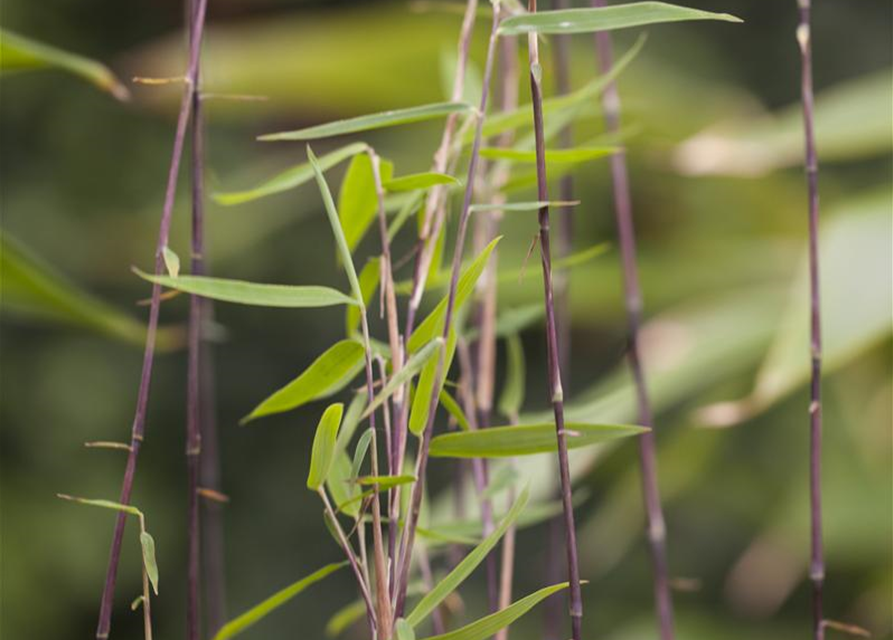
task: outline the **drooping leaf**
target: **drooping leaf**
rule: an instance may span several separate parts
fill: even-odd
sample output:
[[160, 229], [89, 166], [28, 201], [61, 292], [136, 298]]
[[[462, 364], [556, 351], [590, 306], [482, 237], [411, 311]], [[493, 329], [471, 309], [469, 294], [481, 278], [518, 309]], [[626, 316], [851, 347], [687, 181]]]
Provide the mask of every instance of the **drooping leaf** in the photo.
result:
[[[381, 270], [380, 259], [376, 257], [367, 261], [359, 275], [359, 283], [363, 298], [364, 305], [368, 306], [371, 301], [374, 294], [380, 283]], [[357, 305], [350, 305], [346, 311], [346, 333], [349, 337], [358, 329], [361, 320], [360, 316], [361, 310]]]
[[[372, 162], [368, 154], [355, 155], [350, 164], [340, 187], [337, 209], [348, 247], [353, 252], [377, 217], [379, 203], [375, 185]], [[379, 163], [382, 183], [389, 181], [393, 173], [393, 163], [383, 160]]]
[[348, 565], [347, 561], [328, 565], [304, 578], [281, 590], [226, 624], [215, 634], [213, 640], [226, 640], [239, 634], [271, 613], [314, 584], [336, 571]]
[[388, 380], [386, 385], [365, 410], [362, 417], [364, 419], [370, 415], [392, 395], [418, 374], [432, 357], [439, 352], [444, 343], [443, 339], [439, 337], [434, 339], [417, 352], [413, 354], [399, 371]]
[[515, 333], [506, 336], [506, 349], [507, 359], [505, 383], [498, 404], [499, 412], [510, 419], [516, 419], [524, 403], [526, 377], [523, 345], [519, 336]]
[[452, 176], [445, 174], [433, 172], [425, 172], [400, 176], [383, 182], [383, 185], [386, 190], [392, 192], [399, 192], [428, 189], [433, 186], [440, 185], [460, 186], [462, 184], [460, 180]]
[[[454, 311], [458, 311], [467, 300], [473, 291], [476, 283], [483, 271], [487, 261], [501, 238], [500, 236], [490, 242], [487, 246], [463, 272], [460, 277], [457, 286]], [[448, 300], [445, 296], [431, 313], [418, 326], [408, 341], [407, 348], [409, 352], [414, 352], [430, 341], [437, 335], [442, 335]]]
[[522, 478], [512, 463], [507, 463], [494, 469], [492, 465], [490, 467], [490, 474], [486, 488], [481, 494], [482, 499], [486, 499], [491, 500], [504, 491], [513, 486]]
[[[68, 281], [21, 243], [0, 230], [0, 294], [2, 301], [0, 308], [3, 312], [86, 329], [132, 345], [143, 347], [146, 339], [146, 326], [127, 314], [97, 298]], [[167, 351], [181, 346], [184, 341], [184, 332], [178, 328], [160, 327], [155, 338], [159, 349]]]
[[504, 609], [484, 617], [460, 628], [437, 636], [430, 636], [424, 640], [483, 640], [494, 635], [497, 631], [510, 625], [516, 620], [524, 615], [540, 602], [546, 598], [568, 587], [569, 583], [565, 582], [541, 589], [515, 602]]
[[309, 367], [296, 378], [264, 400], [241, 421], [241, 425], [263, 416], [292, 410], [312, 401], [330, 396], [344, 388], [362, 369], [364, 354], [363, 346], [354, 340], [343, 340], [332, 346], [311, 363]]
[[659, 2], [637, 2], [633, 3], [604, 7], [543, 11], [518, 15], [504, 19], [499, 28], [500, 35], [519, 35], [534, 32], [542, 34], [569, 34], [613, 30], [662, 23], [696, 20], [717, 20], [731, 22], [743, 22], [738, 18], [726, 13], [715, 13]]
[[254, 283], [245, 281], [201, 276], [180, 276], [176, 278], [161, 275], [155, 276], [134, 268], [135, 273], [145, 280], [188, 293], [220, 301], [255, 306], [286, 308], [314, 308], [349, 304], [356, 304], [355, 300], [335, 289], [319, 286], [302, 286]]
[[366, 486], [377, 485], [379, 490], [383, 491], [394, 487], [412, 483], [418, 479], [415, 476], [407, 474], [401, 475], [365, 476], [357, 478], [357, 485]]
[[[230, 206], [252, 201], [263, 197], [296, 188], [312, 180], [314, 176], [313, 169], [308, 161], [288, 169], [254, 188], [239, 191], [216, 193], [212, 196], [215, 201], [221, 205]], [[320, 166], [324, 172], [351, 157], [366, 151], [369, 147], [365, 143], [360, 142], [347, 145], [322, 156], [318, 160]]]
[[0, 29], [0, 72], [19, 71], [52, 68], [64, 70], [80, 77], [112, 95], [117, 99], [123, 101], [129, 100], [130, 94], [128, 90], [107, 66], [99, 62], [20, 35], [5, 29]]
[[337, 511], [355, 519], [359, 516], [359, 510], [361, 497], [359, 487], [352, 481], [351, 464], [350, 458], [344, 450], [337, 450], [326, 481], [326, 485], [331, 495]]
[[[440, 358], [430, 358], [421, 372], [412, 402], [408, 427], [411, 433], [420, 437], [427, 425], [431, 400], [435, 395], [439, 397], [454, 356], [457, 342], [457, 331], [451, 331], [446, 345], [440, 379], [436, 380]], [[436, 382], [439, 382], [439, 387], [435, 389]]]
[[127, 513], [136, 516], [141, 519], [143, 518], [142, 512], [137, 508], [131, 505], [127, 505], [104, 499], [91, 499], [63, 494], [57, 494], [57, 497], [69, 501], [89, 506], [93, 506]]
[[[547, 149], [545, 153], [547, 164], [576, 164], [609, 156], [616, 152], [619, 148], [611, 146], [603, 147], [580, 147], [568, 149]], [[531, 150], [512, 148], [483, 147], [480, 151], [481, 157], [492, 159], [505, 160], [524, 163], [535, 163], [537, 159], [535, 150]]]
[[143, 565], [156, 597], [158, 594], [159, 573], [156, 559], [154, 538], [146, 531], [140, 531], [140, 542], [142, 550]]
[[444, 389], [441, 389], [439, 397], [439, 401], [456, 422], [457, 425], [464, 431], [470, 430], [470, 425], [464, 412], [458, 402]]
[[412, 626], [405, 618], [398, 618], [395, 624], [396, 640], [415, 640], [415, 634]]
[[264, 135], [257, 139], [264, 141], [305, 141], [418, 122], [444, 117], [452, 113], [468, 111], [472, 109], [471, 104], [446, 102], [387, 111], [338, 121], [294, 131], [283, 132]]
[[340, 403], [334, 403], [327, 408], [320, 419], [313, 442], [310, 465], [307, 482], [308, 489], [318, 490], [326, 480], [334, 460], [338, 430], [342, 419], [344, 405]]
[[352, 439], [360, 422], [360, 418], [367, 401], [367, 392], [365, 390], [354, 393], [343, 419], [336, 448], [340, 451], [347, 451], [348, 445]]
[[426, 594], [406, 618], [411, 626], [416, 627], [445, 599], [462, 584], [472, 572], [488, 555], [525, 508], [529, 498], [529, 491], [525, 488], [521, 493], [506, 516], [502, 520], [497, 528], [459, 562], [454, 569]]
[[[557, 450], [557, 440], [554, 423], [493, 427], [477, 431], [448, 433], [436, 436], [432, 439], [429, 454], [433, 457], [471, 458], [475, 457], [492, 458], [530, 455], [540, 453], [553, 452]], [[569, 450], [620, 438], [638, 435], [648, 430], [643, 427], [628, 425], [613, 425], [570, 423], [565, 425]]]

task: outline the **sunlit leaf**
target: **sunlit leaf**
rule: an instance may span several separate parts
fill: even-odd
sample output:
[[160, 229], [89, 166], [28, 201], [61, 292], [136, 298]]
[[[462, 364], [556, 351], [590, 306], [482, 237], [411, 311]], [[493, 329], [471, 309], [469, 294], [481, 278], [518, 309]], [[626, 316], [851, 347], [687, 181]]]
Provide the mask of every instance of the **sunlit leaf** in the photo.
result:
[[[290, 168], [258, 186], [247, 190], [217, 193], [213, 194], [213, 199], [220, 204], [229, 206], [240, 204], [285, 191], [296, 188], [312, 180], [314, 176], [313, 169], [308, 161]], [[318, 160], [320, 166], [324, 172], [351, 157], [362, 153], [369, 148], [365, 143], [352, 143], [322, 156]]]
[[336, 450], [336, 445], [338, 430], [340, 426], [344, 405], [340, 403], [336, 403], [327, 408], [320, 419], [313, 442], [310, 465], [307, 482], [307, 487], [312, 490], [318, 490], [326, 480], [332, 465]]
[[389, 378], [385, 386], [363, 413], [363, 418], [368, 417], [392, 395], [418, 374], [432, 357], [439, 352], [444, 343], [443, 339], [439, 337], [434, 339], [417, 352], [412, 355], [398, 372]]
[[500, 35], [519, 35], [534, 32], [542, 34], [569, 34], [613, 30], [659, 23], [696, 20], [717, 20], [731, 22], [743, 22], [738, 18], [729, 14], [709, 12], [660, 2], [637, 2], [628, 4], [602, 7], [544, 11], [513, 16], [503, 20], [499, 28]]
[[412, 123], [444, 117], [452, 113], [468, 111], [472, 109], [471, 104], [446, 102], [388, 111], [342, 120], [298, 130], [264, 135], [257, 139], [264, 141], [304, 141]]
[[140, 541], [142, 552], [143, 563], [149, 580], [152, 586], [154, 593], [158, 595], [159, 574], [156, 559], [154, 538], [146, 531], [140, 531]]
[[215, 634], [213, 640], [224, 640], [236, 636], [268, 615], [314, 584], [320, 581], [332, 573], [346, 566], [347, 562], [330, 564], [274, 594], [262, 602], [226, 624]]
[[415, 640], [415, 634], [412, 626], [406, 619], [398, 618], [395, 624], [396, 640]]
[[394, 487], [412, 483], [417, 480], [416, 476], [406, 474], [401, 475], [365, 476], [357, 478], [357, 484], [364, 486], [368, 486], [377, 485], [380, 491], [386, 490]]
[[517, 334], [509, 334], [506, 339], [506, 349], [507, 359], [505, 383], [498, 404], [498, 408], [500, 413], [510, 419], [516, 419], [523, 405], [526, 381], [523, 345], [520, 338]]
[[510, 510], [502, 520], [496, 529], [462, 559], [448, 575], [438, 582], [436, 586], [427, 593], [406, 618], [411, 626], [416, 627], [430, 615], [442, 601], [457, 589], [472, 572], [488, 555], [525, 508], [529, 498], [529, 491], [525, 488], [518, 497]]
[[[547, 149], [545, 155], [547, 164], [575, 164], [606, 157], [611, 155], [617, 151], [618, 147], [578, 147], [570, 149]], [[535, 163], [537, 160], [536, 151], [512, 148], [483, 147], [479, 152], [482, 158], [505, 160], [524, 163]]]
[[429, 188], [436, 185], [446, 185], [457, 186], [461, 185], [461, 181], [452, 176], [440, 173], [432, 172], [410, 174], [391, 179], [383, 182], [383, 186], [387, 191], [396, 192], [402, 192]]
[[91, 499], [63, 494], [57, 494], [58, 497], [65, 500], [89, 506], [93, 506], [123, 512], [143, 518], [142, 511], [131, 505], [127, 505], [104, 499]]
[[110, 93], [118, 100], [125, 101], [130, 98], [130, 93], [109, 68], [99, 62], [0, 28], [0, 69], [4, 74], [10, 71], [19, 71], [49, 68], [61, 69], [77, 75], [103, 90]]
[[540, 602], [546, 598], [570, 586], [565, 582], [541, 589], [517, 601], [505, 608], [460, 628], [440, 635], [428, 637], [424, 640], [483, 640], [494, 635], [497, 631], [510, 625], [516, 620], [524, 615]]
[[[136, 346], [143, 347], [146, 339], [146, 326], [133, 318], [69, 282], [26, 247], [0, 230], [0, 294], [2, 301], [0, 308], [3, 312], [87, 329]], [[159, 349], [168, 350], [181, 346], [184, 340], [183, 330], [161, 326], [156, 336], [156, 343]]]
[[351, 467], [350, 476], [350, 481], [353, 482], [358, 478], [360, 471], [373, 436], [373, 432], [370, 428], [369, 430], [364, 431], [357, 443]]
[[[557, 451], [557, 439], [554, 423], [541, 424], [492, 427], [476, 431], [448, 433], [436, 436], [432, 439], [429, 454], [433, 457], [472, 458], [477, 457], [489, 458], [520, 456]], [[648, 430], [643, 427], [627, 425], [613, 425], [570, 423], [565, 425], [569, 450], [620, 438], [638, 435]]]
[[356, 304], [355, 300], [334, 289], [320, 286], [302, 286], [254, 283], [245, 281], [199, 276], [180, 276], [176, 278], [161, 275], [155, 276], [134, 268], [135, 273], [144, 279], [174, 289], [220, 301], [256, 306], [286, 308], [314, 308], [350, 304]]
[[[375, 184], [371, 160], [368, 154], [355, 155], [350, 164], [340, 187], [338, 202], [338, 212], [348, 247], [352, 252], [362, 239], [377, 216], [379, 205]], [[380, 163], [381, 178], [383, 182], [389, 181], [393, 171], [393, 163], [383, 160]]]
[[363, 345], [353, 340], [344, 340], [335, 344], [313, 361], [308, 368], [296, 378], [261, 402], [249, 415], [242, 419], [241, 424], [263, 416], [292, 410], [312, 401], [330, 396], [344, 388], [362, 369], [364, 352]]
[[[417, 384], [410, 411], [409, 428], [410, 432], [420, 437], [427, 425], [431, 401], [435, 394], [439, 397], [454, 356], [457, 342], [457, 335], [456, 331], [451, 331], [442, 358], [443, 362], [439, 381], [437, 379], [440, 358], [430, 358], [423, 368]], [[434, 386], [439, 382], [439, 387]]]

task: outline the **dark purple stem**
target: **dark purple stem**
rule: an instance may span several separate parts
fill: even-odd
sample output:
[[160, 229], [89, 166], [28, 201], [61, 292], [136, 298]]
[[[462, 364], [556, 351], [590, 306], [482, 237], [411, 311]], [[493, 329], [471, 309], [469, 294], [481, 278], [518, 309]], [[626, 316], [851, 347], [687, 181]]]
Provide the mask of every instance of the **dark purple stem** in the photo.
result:
[[[455, 301], [474, 188], [474, 183], [481, 144], [484, 116], [486, 112], [499, 22], [499, 12], [494, 10], [483, 79], [483, 86], [474, 140], [469, 162], [462, 211], [460, 217], [452, 263], [450, 285], [443, 327], [444, 343], [448, 340], [455, 308]], [[438, 394], [433, 393], [429, 405], [426, 426], [423, 433], [418, 454], [416, 478], [410, 500], [410, 508], [404, 529], [397, 582], [398, 586], [395, 616], [403, 616], [411, 557], [421, 504], [430, 443], [433, 432], [433, 423], [439, 401]], [[443, 377], [444, 353], [443, 349], [439, 352], [434, 389], [440, 388]], [[406, 340], [410, 337], [407, 331]]]
[[821, 481], [822, 435], [821, 370], [822, 352], [819, 255], [819, 218], [818, 161], [814, 133], [814, 110], [811, 33], [811, 0], [798, 0], [800, 17], [797, 36], [801, 52], [802, 69], [801, 90], [805, 145], [805, 169], [807, 178], [808, 196], [809, 270], [811, 298], [810, 313], [811, 343], [811, 377], [809, 414], [810, 418], [810, 471], [811, 547], [810, 577], [813, 587], [813, 618], [814, 636], [816, 640], [824, 640], [823, 590], [825, 574], [822, 521], [822, 490]]
[[[542, 206], [539, 211], [540, 236], [546, 316], [547, 348], [549, 392], [555, 418], [560, 480], [565, 526], [568, 579], [570, 586], [570, 615], [573, 640], [581, 640], [583, 607], [579, 574], [572, 494], [564, 416], [563, 393], [558, 352], [559, 348], [555, 316], [555, 304], [553, 295], [550, 238], [550, 219], [548, 206]], [[548, 190], [545, 160], [545, 148], [542, 105], [542, 91], [539, 78], [540, 73], [537, 34], [530, 34], [528, 41], [530, 68], [530, 82], [536, 146], [538, 200], [542, 202], [548, 202]], [[536, 12], [536, 0], [529, 0], [528, 8], [531, 13]]]
[[[615, 205], [615, 214], [620, 246], [628, 328], [628, 359], [636, 391], [639, 421], [644, 426], [653, 427], [653, 418], [639, 348], [639, 337], [643, 304], [638, 275], [636, 243], [629, 182], [625, 151], [621, 148], [610, 159]], [[656, 448], [654, 434], [650, 431], [639, 437], [639, 452], [641, 476], [647, 523], [647, 530], [653, 566], [653, 586], [661, 640], [671, 640], [674, 636], [674, 614], [669, 580], [666, 547], [666, 530], [660, 497], [657, 473]], [[616, 84], [613, 80], [606, 87], [602, 95], [602, 104], [607, 132], [616, 134], [620, 129], [620, 99]], [[610, 72], [613, 62], [611, 35], [607, 32], [596, 32], [595, 39], [600, 69], [603, 74]], [[607, 4], [606, 0], [592, 0], [593, 7], [602, 7]]]
[[[192, 106], [205, 18], [207, 0], [197, 0], [193, 32], [190, 41], [190, 58], [177, 123], [155, 256], [154, 272], [159, 275], [164, 270], [163, 250], [168, 241], [180, 164]], [[119, 499], [120, 504], [129, 504], [133, 486], [139, 452], [144, 436], [146, 414], [153, 364], [154, 351], [160, 308], [161, 285], [155, 284], [152, 289], [149, 319], [138, 395], [132, 429], [131, 444]], [[96, 634], [97, 640], [102, 640], [109, 637], [117, 573], [127, 515], [121, 511], [116, 520], [106, 578], [104, 585]]]

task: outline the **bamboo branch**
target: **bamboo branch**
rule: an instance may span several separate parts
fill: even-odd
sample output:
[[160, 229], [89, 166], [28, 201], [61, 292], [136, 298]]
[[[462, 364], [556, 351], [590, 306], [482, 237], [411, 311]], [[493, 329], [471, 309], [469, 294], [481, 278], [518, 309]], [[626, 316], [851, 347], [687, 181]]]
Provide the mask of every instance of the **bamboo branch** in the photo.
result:
[[[179, 170], [188, 125], [190, 118], [199, 65], [200, 52], [206, 12], [207, 0], [197, 0], [190, 40], [190, 50], [188, 68], [177, 123], [155, 256], [154, 273], [161, 274], [164, 268], [163, 252], [168, 242]], [[145, 423], [153, 365], [155, 344], [160, 308], [161, 285], [153, 284], [152, 293], [143, 362], [131, 438], [131, 449], [129, 453], [119, 500], [120, 504], [129, 504], [132, 491], [140, 447], [144, 439]], [[103, 640], [109, 637], [117, 574], [127, 516], [119, 512], [115, 525], [108, 567], [101, 600], [96, 636], [97, 640]]]

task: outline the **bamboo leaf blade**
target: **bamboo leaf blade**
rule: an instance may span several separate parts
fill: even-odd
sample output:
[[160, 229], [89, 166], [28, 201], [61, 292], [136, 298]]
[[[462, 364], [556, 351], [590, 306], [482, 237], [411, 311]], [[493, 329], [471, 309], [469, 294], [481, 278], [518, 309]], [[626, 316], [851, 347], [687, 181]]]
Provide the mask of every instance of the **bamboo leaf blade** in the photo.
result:
[[444, 344], [443, 339], [439, 337], [434, 339], [410, 357], [403, 367], [395, 375], [390, 378], [385, 386], [363, 413], [362, 419], [367, 418], [392, 395], [400, 388], [417, 375], [440, 349]]
[[362, 370], [364, 351], [363, 346], [355, 340], [343, 340], [332, 346], [311, 363], [309, 367], [296, 378], [261, 402], [240, 423], [244, 424], [260, 417], [295, 409], [311, 401], [327, 397], [343, 389]]
[[663, 23], [698, 20], [713, 20], [740, 23], [741, 19], [729, 14], [704, 11], [661, 2], [638, 2], [597, 8], [583, 8], [543, 11], [522, 14], [504, 19], [499, 28], [499, 34], [505, 36], [515, 36], [529, 33], [550, 34], [574, 34], [613, 30]]
[[156, 597], [158, 595], [159, 573], [156, 558], [154, 538], [146, 531], [140, 531], [140, 541], [142, 552], [143, 564]]
[[340, 403], [336, 403], [329, 406], [323, 414], [318, 424], [312, 447], [310, 467], [308, 474], [307, 487], [312, 490], [318, 490], [327, 479], [335, 457], [337, 437], [343, 413], [344, 405]]
[[304, 578], [281, 590], [226, 624], [217, 633], [212, 640], [226, 640], [239, 634], [271, 613], [314, 584], [322, 580], [339, 569], [347, 566], [347, 562], [329, 564]]
[[379, 491], [387, 490], [394, 487], [412, 483], [417, 480], [416, 476], [407, 474], [401, 475], [365, 476], [357, 478], [356, 483], [362, 486], [366, 486], [377, 485]]
[[507, 358], [505, 382], [498, 403], [499, 413], [513, 420], [517, 419], [524, 402], [526, 375], [523, 345], [519, 336], [515, 332], [506, 338], [506, 352]]
[[[368, 154], [363, 153], [355, 156], [349, 166], [340, 187], [337, 210], [348, 248], [353, 251], [363, 238], [376, 218], [379, 205], [371, 160]], [[393, 173], [393, 163], [383, 160], [379, 163], [382, 182], [389, 180]]]
[[394, 192], [401, 192], [428, 189], [433, 186], [440, 185], [461, 186], [461, 181], [454, 177], [446, 174], [434, 172], [426, 172], [422, 173], [410, 174], [391, 179], [383, 182], [383, 186], [387, 191]]
[[[596, 146], [592, 147], [579, 147], [567, 149], [546, 149], [545, 154], [547, 164], [576, 164], [588, 161], [607, 157], [617, 152], [619, 148], [615, 146]], [[532, 150], [497, 147], [485, 147], [480, 150], [481, 157], [489, 159], [506, 160], [514, 162], [531, 163], [536, 163], [536, 152]]]
[[[360, 272], [358, 277], [364, 305], [369, 306], [373, 295], [379, 286], [381, 273], [380, 258], [376, 257], [368, 260]], [[358, 305], [347, 306], [345, 321], [346, 334], [351, 337], [358, 328], [361, 321], [361, 309]]]
[[342, 135], [413, 123], [444, 117], [450, 114], [470, 111], [474, 107], [465, 103], [444, 102], [388, 111], [341, 120], [298, 130], [263, 135], [257, 138], [262, 141], [307, 141], [322, 138]]
[[355, 305], [356, 301], [338, 290], [323, 286], [266, 284], [238, 280], [198, 276], [180, 276], [176, 278], [161, 275], [155, 276], [134, 268], [138, 276], [148, 281], [173, 289], [219, 301], [254, 306], [285, 308], [316, 308], [341, 305]]
[[0, 28], [0, 72], [19, 71], [47, 68], [54, 68], [66, 71], [78, 76], [104, 91], [108, 92], [120, 101], [130, 100], [130, 93], [127, 88], [106, 65], [81, 55], [70, 52]]
[[[554, 423], [492, 427], [484, 430], [451, 433], [435, 436], [432, 440], [429, 453], [432, 457], [472, 458], [478, 457], [491, 458], [521, 456], [553, 452], [558, 449]], [[616, 425], [570, 423], [566, 425], [568, 449], [574, 449], [626, 437], [634, 436], [647, 432], [648, 428], [630, 425]]]

